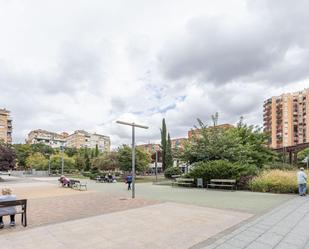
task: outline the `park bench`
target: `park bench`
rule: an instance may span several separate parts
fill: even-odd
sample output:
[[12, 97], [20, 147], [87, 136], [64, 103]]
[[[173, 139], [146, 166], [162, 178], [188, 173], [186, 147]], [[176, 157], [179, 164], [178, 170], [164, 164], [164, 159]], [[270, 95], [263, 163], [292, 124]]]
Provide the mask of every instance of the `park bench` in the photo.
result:
[[[13, 207], [18, 207], [20, 206], [22, 208], [18, 208], [15, 213], [16, 214], [21, 214], [21, 223], [25, 228], [27, 225], [27, 199], [20, 199], [20, 200], [2, 201], [0, 203], [0, 208]], [[3, 216], [7, 216], [12, 214], [13, 213], [10, 213], [6, 214], [1, 215]]]
[[180, 186], [193, 187], [194, 185], [194, 179], [192, 178], [176, 178], [176, 180], [177, 181], [173, 182], [172, 186], [177, 186], [175, 185]]
[[[73, 188], [71, 189], [83, 190], [81, 189], [87, 190], [87, 182], [82, 183], [78, 180], [70, 179], [70, 182], [68, 187]], [[59, 186], [65, 187], [64, 186], [60, 181], [61, 180], [57, 180], [59, 181]]]
[[73, 189], [82, 190], [84, 187], [84, 190], [87, 190], [87, 184], [86, 182], [82, 183], [78, 180], [70, 180], [70, 187]]
[[234, 179], [211, 179], [209, 184], [207, 184], [207, 187], [227, 187], [233, 189], [234, 187], [236, 191], [237, 188], [236, 183], [236, 180]]

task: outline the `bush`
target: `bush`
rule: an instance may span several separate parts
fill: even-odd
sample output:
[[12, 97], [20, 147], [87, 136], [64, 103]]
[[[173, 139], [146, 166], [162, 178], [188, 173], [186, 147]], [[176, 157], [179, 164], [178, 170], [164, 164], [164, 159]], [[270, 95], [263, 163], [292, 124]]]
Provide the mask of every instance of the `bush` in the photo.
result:
[[293, 170], [297, 169], [292, 165], [287, 163], [277, 162], [275, 162], [271, 164], [266, 164], [264, 167], [264, 169], [269, 170], [273, 170], [277, 169], [282, 170]]
[[198, 162], [194, 164], [192, 169], [187, 175], [192, 178], [203, 178], [204, 182], [208, 182], [212, 179], [236, 179], [237, 185], [243, 188], [247, 187], [251, 179], [258, 174], [258, 169], [255, 165], [245, 164], [233, 163], [223, 160], [214, 160], [216, 161], [202, 162]]
[[284, 193], [297, 193], [298, 191], [298, 187], [296, 175], [296, 171], [269, 170], [271, 171], [265, 171], [260, 175], [256, 177], [251, 181], [250, 186], [251, 190], [254, 191], [263, 192]]
[[171, 179], [172, 177], [172, 175], [181, 175], [182, 173], [181, 169], [177, 167], [171, 167], [167, 168], [164, 172], [164, 176], [167, 178]]

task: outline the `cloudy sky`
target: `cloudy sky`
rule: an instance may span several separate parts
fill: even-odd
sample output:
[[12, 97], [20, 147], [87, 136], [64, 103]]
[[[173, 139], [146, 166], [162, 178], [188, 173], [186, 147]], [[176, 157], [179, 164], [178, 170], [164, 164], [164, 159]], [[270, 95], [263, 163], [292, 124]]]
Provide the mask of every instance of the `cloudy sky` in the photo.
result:
[[301, 90], [309, 86], [309, 14], [309, 1], [225, 0], [109, 0], [0, 0], [0, 107], [11, 110], [14, 127], [14, 143], [23, 142], [29, 131], [39, 128], [57, 132], [71, 132], [79, 128], [111, 136], [113, 147], [130, 141], [130, 128], [116, 125], [115, 120], [133, 121], [150, 126], [150, 130], [137, 130], [137, 143], [158, 141], [161, 121], [165, 116], [171, 137], [185, 137], [188, 130], [196, 124], [196, 118], [200, 118], [206, 123], [210, 123], [211, 113], [220, 112], [220, 123], [236, 123], [242, 115], [246, 123], [262, 125], [262, 104], [265, 99], [285, 92]]

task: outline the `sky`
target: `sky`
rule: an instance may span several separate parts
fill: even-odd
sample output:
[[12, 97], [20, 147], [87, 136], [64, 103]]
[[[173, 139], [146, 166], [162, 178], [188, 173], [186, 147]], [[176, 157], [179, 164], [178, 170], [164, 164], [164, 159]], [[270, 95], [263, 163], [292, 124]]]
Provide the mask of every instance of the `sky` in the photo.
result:
[[137, 144], [159, 142], [162, 118], [166, 118], [167, 128], [172, 138], [186, 137], [188, 131], [196, 125], [198, 117], [206, 124], [211, 124], [211, 115], [218, 111], [220, 123], [236, 124], [242, 115], [246, 124], [262, 125], [262, 106], [265, 99], [282, 93], [299, 91], [309, 87], [309, 14], [309, 1], [303, 0], [294, 1], [290, 0], [273, 1], [263, 0], [148, 0], [112, 0], [0, 0], [0, 108], [10, 109], [13, 122], [13, 143], [22, 143], [30, 131], [38, 128], [56, 132], [71, 132], [81, 129], [110, 136], [113, 148], [121, 144], [130, 143], [131, 135], [130, 127], [118, 125], [114, 121], [119, 120], [138, 123], [149, 126], [149, 130], [139, 129], [135, 132]]

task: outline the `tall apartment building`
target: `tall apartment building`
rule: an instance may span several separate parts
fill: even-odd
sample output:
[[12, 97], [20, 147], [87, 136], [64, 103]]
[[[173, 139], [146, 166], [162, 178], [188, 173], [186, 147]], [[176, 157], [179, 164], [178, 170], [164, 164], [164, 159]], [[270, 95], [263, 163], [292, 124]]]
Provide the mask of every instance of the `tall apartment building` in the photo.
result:
[[280, 148], [304, 143], [309, 142], [309, 89], [305, 89], [305, 90], [293, 93], [289, 93], [283, 94], [279, 96], [272, 97], [264, 101], [263, 110], [263, 119], [264, 131], [269, 134], [269, 139], [268, 143], [271, 148]]
[[12, 121], [10, 117], [10, 111], [9, 111], [5, 109], [0, 109], [0, 141], [4, 142], [5, 143], [12, 143]]
[[59, 148], [66, 145], [66, 139], [68, 135], [66, 132], [64, 132], [60, 134], [54, 132], [50, 132], [45, 130], [39, 129], [35, 130], [34, 130], [29, 133], [26, 140], [26, 143], [31, 144], [36, 144], [41, 143], [52, 147], [53, 148]]
[[83, 130], [77, 130], [72, 134], [67, 137], [67, 146], [73, 148], [95, 148], [97, 144], [100, 151], [110, 151], [110, 138], [107, 136], [102, 135], [95, 133], [90, 133]]

